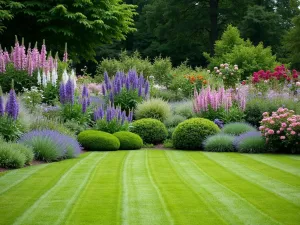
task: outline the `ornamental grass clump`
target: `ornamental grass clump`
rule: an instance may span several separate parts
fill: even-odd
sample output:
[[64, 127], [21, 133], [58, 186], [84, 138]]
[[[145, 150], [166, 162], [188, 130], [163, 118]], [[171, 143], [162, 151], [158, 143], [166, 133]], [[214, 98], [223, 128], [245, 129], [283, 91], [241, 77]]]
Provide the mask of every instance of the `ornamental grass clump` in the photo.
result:
[[35, 130], [29, 132], [25, 134], [20, 138], [18, 142], [26, 145], [32, 147], [35, 155], [35, 158], [44, 161], [48, 162], [61, 160], [63, 159], [76, 157], [81, 151], [81, 148], [77, 140], [69, 136], [65, 135], [53, 130]]
[[123, 111], [124, 109], [127, 113], [131, 110], [135, 109], [138, 103], [142, 102], [143, 99], [147, 99], [149, 95], [149, 81], [145, 79], [143, 75], [139, 76], [135, 70], [128, 70], [130, 71], [126, 74], [122, 72], [117, 72], [114, 78], [110, 79], [106, 71], [104, 74], [104, 81], [102, 84], [102, 93], [110, 103], [120, 106]]
[[248, 132], [252, 131], [256, 131], [256, 128], [251, 125], [247, 123], [235, 122], [236, 123], [231, 123], [227, 124], [222, 128], [222, 132], [226, 134], [235, 135], [235, 136]]
[[234, 144], [235, 148], [238, 152], [245, 153], [263, 153], [267, 151], [267, 149], [265, 139], [261, 134], [259, 131], [252, 131], [241, 134], [241, 135], [236, 137], [234, 141]]
[[233, 143], [235, 138], [234, 136], [226, 134], [219, 134], [208, 137], [203, 143], [204, 149], [205, 151], [216, 152], [234, 152], [235, 150]]
[[97, 109], [94, 112], [94, 119], [95, 123], [94, 128], [97, 130], [107, 132], [112, 134], [119, 131], [128, 131], [129, 127], [129, 125], [132, 121], [133, 117], [133, 113], [134, 112], [130, 111], [128, 116], [126, 115], [126, 111], [122, 111], [121, 107], [116, 107], [112, 105], [109, 105], [106, 109], [102, 106], [101, 106]]
[[267, 145], [275, 151], [281, 152], [292, 153], [300, 152], [300, 115], [295, 115], [295, 111], [280, 107], [276, 112], [272, 112], [272, 116], [267, 112], [263, 112], [263, 118], [261, 122], [260, 130], [262, 135], [265, 136]]

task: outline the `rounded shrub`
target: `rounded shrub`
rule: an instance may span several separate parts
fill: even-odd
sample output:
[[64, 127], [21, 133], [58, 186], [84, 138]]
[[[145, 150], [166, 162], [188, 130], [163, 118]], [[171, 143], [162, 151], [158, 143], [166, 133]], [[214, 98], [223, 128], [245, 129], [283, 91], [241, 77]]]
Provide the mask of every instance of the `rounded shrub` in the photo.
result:
[[119, 139], [120, 143], [120, 150], [130, 150], [141, 149], [143, 145], [143, 141], [141, 137], [138, 135], [134, 133], [125, 131], [120, 131], [113, 134], [115, 136]]
[[202, 146], [203, 141], [209, 136], [217, 133], [221, 131], [220, 130], [217, 125], [212, 122], [212, 121], [202, 118], [192, 118], [181, 123], [176, 127], [173, 133], [172, 138], [174, 147], [178, 149], [184, 149], [193, 150], [200, 149]]
[[28, 146], [23, 145], [18, 143], [11, 143], [11, 147], [20, 152], [23, 154], [24, 154], [26, 161], [25, 159], [25, 164], [28, 165], [31, 163], [34, 158], [34, 153], [32, 148]]
[[180, 123], [186, 120], [187, 118], [183, 116], [179, 115], [173, 115], [169, 117], [164, 121], [164, 125], [165, 124], [167, 128], [174, 127], [175, 127]]
[[235, 150], [233, 143], [235, 138], [234, 136], [226, 134], [218, 134], [209, 137], [204, 141], [203, 146], [204, 144], [204, 149], [205, 151], [216, 152], [234, 152]]
[[248, 132], [252, 131], [256, 131], [256, 128], [251, 125], [247, 123], [237, 122], [233, 123], [226, 124], [222, 129], [222, 132], [226, 134], [235, 135], [237, 136], [238, 135]]
[[100, 131], [92, 130], [86, 130], [78, 134], [78, 140], [79, 142], [85, 150], [94, 151], [111, 151], [118, 150], [120, 146], [120, 142], [118, 138], [113, 135], [112, 134]]
[[149, 118], [145, 119], [141, 119], [136, 121], [131, 124], [131, 132], [138, 134], [142, 139], [144, 143], [150, 144], [154, 144], [161, 143], [167, 138], [168, 132], [164, 124], [158, 120]]
[[26, 157], [21, 151], [17, 151], [8, 143], [1, 143], [0, 150], [0, 167], [7, 168], [20, 168], [24, 166], [26, 161]]
[[235, 147], [238, 152], [245, 153], [263, 153], [267, 151], [266, 140], [262, 137], [260, 132], [256, 131], [248, 132], [241, 135], [235, 138], [234, 143]]
[[163, 121], [167, 119], [171, 114], [171, 108], [169, 104], [165, 101], [161, 99], [157, 98], [154, 98], [147, 100], [137, 105], [136, 112], [135, 110], [135, 115], [136, 119], [149, 118], [157, 119], [158, 120]]

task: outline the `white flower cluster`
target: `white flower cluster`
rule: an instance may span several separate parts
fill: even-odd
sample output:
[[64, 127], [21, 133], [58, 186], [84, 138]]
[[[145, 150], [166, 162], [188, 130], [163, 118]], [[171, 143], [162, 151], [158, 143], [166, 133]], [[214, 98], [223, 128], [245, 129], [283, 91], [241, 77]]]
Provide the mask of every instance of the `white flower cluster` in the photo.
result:
[[54, 86], [58, 85], [57, 84], [57, 81], [58, 77], [57, 70], [55, 69], [53, 69], [51, 73], [49, 70], [46, 74], [44, 70], [41, 77], [41, 75], [40, 71], [38, 71], [37, 82], [38, 85], [43, 85], [43, 87], [46, 87], [48, 83], [50, 83]]

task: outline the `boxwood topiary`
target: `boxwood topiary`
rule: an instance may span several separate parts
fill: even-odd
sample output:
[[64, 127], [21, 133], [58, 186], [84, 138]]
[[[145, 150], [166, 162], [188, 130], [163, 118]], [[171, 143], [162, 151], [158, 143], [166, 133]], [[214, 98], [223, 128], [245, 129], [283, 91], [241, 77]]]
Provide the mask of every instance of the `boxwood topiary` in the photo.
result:
[[120, 146], [120, 142], [118, 138], [111, 134], [105, 132], [93, 130], [87, 130], [80, 133], [79, 132], [78, 139], [79, 142], [85, 150], [94, 151], [109, 151], [118, 150]]
[[168, 132], [164, 124], [158, 120], [149, 118], [145, 118], [147, 119], [141, 119], [136, 121], [132, 123], [131, 131], [137, 134], [142, 138], [144, 143], [153, 144], [161, 143], [167, 138]]
[[142, 138], [138, 135], [134, 133], [125, 131], [120, 131], [113, 134], [115, 136], [119, 139], [120, 143], [120, 150], [131, 150], [138, 149], [142, 148], [143, 144], [143, 142]]
[[202, 145], [202, 143], [208, 136], [213, 135], [219, 132], [220, 132], [220, 130], [217, 125], [212, 122], [212, 121], [202, 118], [192, 118], [181, 123], [176, 127], [173, 133], [172, 138], [174, 147], [178, 149], [184, 149], [193, 150], [200, 149]]

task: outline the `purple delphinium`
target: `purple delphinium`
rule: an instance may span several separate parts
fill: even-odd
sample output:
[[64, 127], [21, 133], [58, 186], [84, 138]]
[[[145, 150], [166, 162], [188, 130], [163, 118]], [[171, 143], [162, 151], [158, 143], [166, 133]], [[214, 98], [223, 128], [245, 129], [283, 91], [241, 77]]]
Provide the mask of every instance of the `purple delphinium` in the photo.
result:
[[114, 99], [113, 92], [110, 92], [109, 97], [109, 99], [112, 105], [114, 103]]
[[25, 134], [20, 138], [18, 142], [21, 143], [31, 146], [34, 148], [34, 144], [37, 139], [41, 140], [43, 139], [47, 140], [51, 140], [53, 143], [53, 148], [58, 154], [58, 159], [74, 157], [78, 155], [81, 151], [81, 147], [77, 140], [75, 138], [62, 134], [57, 131], [51, 130], [34, 130]]
[[61, 104], [64, 104], [66, 101], [66, 89], [64, 84], [62, 82], [60, 85], [59, 91], [59, 95]]
[[82, 98], [87, 97], [89, 97], [88, 89], [86, 85], [83, 86], [82, 94]]
[[261, 132], [257, 131], [249, 131], [251, 132], [247, 132], [240, 135], [236, 137], [233, 143], [233, 144], [235, 147], [236, 148], [238, 147], [239, 143], [245, 139], [245, 138], [252, 137], [261, 137]]
[[126, 116], [126, 112], [121, 110], [121, 108], [119, 107], [115, 107], [112, 105], [113, 106], [108, 106], [106, 110], [103, 109], [103, 106], [101, 106], [97, 109], [94, 112], [94, 119], [95, 121], [99, 120], [104, 119], [108, 122], [115, 120], [123, 125], [125, 121], [131, 122], [132, 120], [133, 113], [131, 112], [130, 112], [128, 117]]
[[8, 99], [6, 103], [5, 111], [7, 115], [15, 120], [17, 120], [17, 119], [19, 112], [19, 106], [17, 100], [16, 94], [14, 89], [12, 88], [9, 93]]
[[75, 104], [74, 103], [74, 84], [72, 80], [70, 79], [69, 79], [66, 84], [65, 88], [66, 92], [66, 96], [65, 99], [67, 103]]
[[85, 113], [87, 109], [88, 103], [88, 101], [86, 97], [84, 97], [82, 101], [82, 112]]

